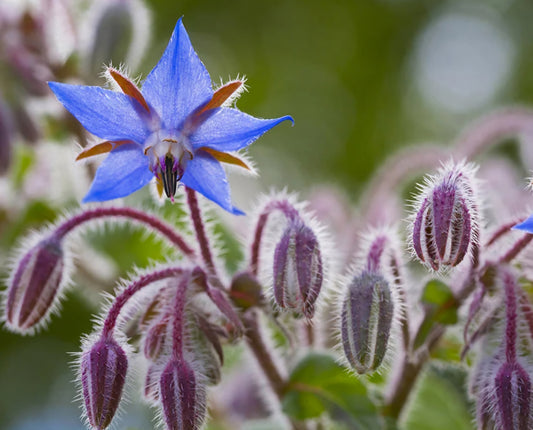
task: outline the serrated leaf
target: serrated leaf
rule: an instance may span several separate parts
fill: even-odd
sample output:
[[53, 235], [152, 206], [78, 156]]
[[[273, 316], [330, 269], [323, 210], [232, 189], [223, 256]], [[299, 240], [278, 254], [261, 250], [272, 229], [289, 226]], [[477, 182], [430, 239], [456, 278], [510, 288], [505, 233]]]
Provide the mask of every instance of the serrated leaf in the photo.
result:
[[283, 409], [286, 414], [297, 420], [304, 420], [318, 417], [327, 411], [333, 419], [350, 423], [350, 428], [373, 429], [382, 428], [375, 404], [368, 398], [366, 386], [357, 378], [336, 362], [334, 358], [325, 354], [311, 353], [302, 359], [291, 374], [287, 390], [283, 400]]

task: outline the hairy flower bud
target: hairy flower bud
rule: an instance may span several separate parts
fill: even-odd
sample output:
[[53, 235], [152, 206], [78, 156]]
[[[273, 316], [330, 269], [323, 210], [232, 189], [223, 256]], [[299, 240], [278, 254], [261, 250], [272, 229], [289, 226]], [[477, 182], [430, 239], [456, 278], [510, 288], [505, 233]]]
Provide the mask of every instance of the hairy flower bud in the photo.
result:
[[102, 430], [109, 426], [117, 410], [122, 394], [128, 366], [128, 362], [126, 354], [117, 341], [110, 337], [100, 339], [86, 351], [81, 354], [81, 375], [82, 391], [87, 419], [92, 429]]
[[13, 331], [22, 332], [27, 332], [37, 327], [45, 321], [52, 310], [59, 292], [62, 286], [64, 277], [65, 261], [63, 249], [61, 242], [52, 238], [48, 238], [40, 241], [23, 255], [10, 279], [5, 301], [5, 312], [6, 326]]
[[478, 365], [473, 373], [471, 384], [471, 391], [476, 403], [476, 416], [478, 428], [483, 429], [511, 429], [521, 430], [530, 429], [533, 423], [532, 400], [531, 369], [527, 370], [518, 362], [512, 363], [505, 361], [503, 352], [498, 352], [494, 358], [483, 358]]
[[531, 383], [530, 376], [520, 364], [516, 363], [504, 363], [495, 378], [495, 386], [497, 401], [497, 409], [501, 428], [507, 429], [526, 430], [531, 428], [530, 424], [533, 424], [531, 417]]
[[273, 269], [274, 297], [276, 302], [280, 308], [293, 311], [304, 315], [308, 318], [312, 318], [315, 310], [315, 303], [321, 290], [323, 279], [323, 267], [321, 253], [316, 235], [310, 228], [298, 220], [289, 224], [275, 248]]
[[394, 314], [394, 303], [389, 284], [382, 275], [365, 271], [360, 276], [356, 276], [350, 284], [342, 306], [341, 327], [341, 338], [345, 356], [349, 363], [358, 373], [362, 374], [374, 371], [381, 365], [387, 351]]
[[463, 163], [454, 164], [450, 163], [441, 168], [436, 176], [427, 178], [426, 183], [417, 199], [416, 212], [413, 218], [412, 244], [415, 253], [422, 263], [436, 271], [446, 266], [451, 267], [458, 265], [464, 258], [470, 247], [470, 253], [478, 238], [478, 209], [475, 195], [473, 174], [475, 169], [472, 165]]
[[185, 360], [173, 359], [167, 365], [163, 371], [160, 378], [160, 400], [163, 410], [163, 415], [164, 421], [168, 430], [195, 430], [200, 428], [205, 418], [205, 390], [202, 384], [199, 385], [195, 372]]

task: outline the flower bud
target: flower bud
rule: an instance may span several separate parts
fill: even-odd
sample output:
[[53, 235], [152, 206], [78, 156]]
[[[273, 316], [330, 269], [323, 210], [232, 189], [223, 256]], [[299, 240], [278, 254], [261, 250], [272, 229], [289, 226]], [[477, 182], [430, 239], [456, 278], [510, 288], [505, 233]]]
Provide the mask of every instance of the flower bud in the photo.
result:
[[462, 163], [454, 164], [449, 163], [440, 169], [437, 175], [427, 180], [418, 199], [416, 213], [413, 218], [412, 244], [415, 252], [420, 261], [430, 268], [437, 271], [443, 267], [450, 267], [457, 266], [464, 258], [467, 252], [477, 240], [479, 223], [477, 205], [475, 199], [473, 174], [475, 170], [473, 166]]
[[354, 278], [349, 286], [342, 306], [341, 327], [341, 339], [345, 355], [349, 363], [358, 373], [363, 374], [376, 370], [381, 364], [387, 351], [394, 314], [394, 303], [389, 284], [384, 277], [378, 274], [365, 271], [361, 275]]
[[261, 285], [253, 274], [246, 272], [242, 272], [235, 275], [232, 280], [230, 292], [230, 297], [235, 306], [243, 310], [247, 309], [254, 306], [261, 306], [264, 302], [264, 298]]
[[64, 253], [61, 242], [53, 238], [48, 238], [40, 241], [27, 252], [18, 263], [14, 272], [10, 279], [5, 302], [5, 312], [6, 326], [13, 331], [22, 332], [28, 332], [37, 327], [46, 320], [57, 301], [57, 296], [63, 284], [65, 263]]
[[497, 400], [497, 409], [499, 424], [499, 428], [506, 429], [527, 430], [531, 428], [530, 424], [533, 424], [531, 417], [531, 382], [529, 374], [525, 370], [518, 362], [513, 363], [504, 363], [501, 367], [495, 379], [495, 388]]
[[174, 359], [167, 364], [160, 377], [160, 400], [163, 410], [163, 418], [168, 430], [195, 430], [200, 428], [205, 418], [205, 390], [203, 385], [198, 383], [195, 372], [185, 360]]
[[87, 418], [91, 428], [101, 430], [109, 426], [117, 410], [121, 398], [126, 376], [128, 365], [126, 353], [114, 339], [109, 337], [100, 339], [81, 355], [81, 372], [82, 392]]
[[289, 224], [275, 248], [273, 270], [274, 298], [280, 308], [293, 311], [304, 315], [308, 318], [312, 318], [315, 310], [315, 303], [321, 290], [323, 279], [323, 267], [321, 254], [317, 238], [312, 230], [301, 222], [296, 221]]
[[504, 360], [504, 353], [499, 353], [492, 358], [482, 358], [473, 373], [470, 390], [476, 402], [476, 417], [478, 428], [483, 429], [490, 429], [494, 428], [523, 430], [532, 428], [533, 420], [531, 407], [532, 403], [531, 370], [527, 371], [519, 362], [510, 363]]

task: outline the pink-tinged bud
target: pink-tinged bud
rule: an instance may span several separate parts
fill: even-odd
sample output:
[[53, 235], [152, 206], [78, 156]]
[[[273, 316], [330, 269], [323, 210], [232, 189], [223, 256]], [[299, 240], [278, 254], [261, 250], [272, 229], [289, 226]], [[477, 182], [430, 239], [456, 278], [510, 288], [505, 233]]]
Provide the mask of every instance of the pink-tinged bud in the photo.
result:
[[273, 274], [274, 298], [280, 308], [304, 315], [309, 319], [313, 317], [315, 309], [315, 303], [319, 295], [323, 281], [323, 267], [321, 253], [317, 238], [313, 231], [301, 222], [293, 221], [286, 229], [276, 247], [274, 255]]
[[345, 356], [350, 365], [360, 374], [368, 373], [376, 370], [381, 364], [388, 349], [389, 341], [394, 315], [394, 303], [389, 284], [384, 277], [378, 274], [364, 271], [361, 275], [354, 278], [350, 284], [342, 306], [341, 327], [341, 338]]
[[415, 253], [422, 263], [433, 270], [437, 271], [444, 267], [453, 267], [458, 265], [464, 258], [467, 252], [471, 252], [478, 239], [478, 205], [476, 201], [474, 173], [475, 169], [472, 165], [461, 162], [457, 164], [449, 163], [442, 167], [434, 177], [427, 178], [420, 194], [417, 198], [416, 210], [413, 220], [412, 245]]
[[101, 338], [82, 354], [80, 363], [81, 367], [81, 375], [82, 391], [87, 419], [92, 429], [101, 430], [109, 426], [117, 410], [122, 394], [128, 367], [128, 362], [126, 354], [119, 344], [112, 338]]
[[499, 428], [507, 430], [526, 430], [530, 429], [533, 422], [531, 418], [531, 403], [532, 397], [530, 376], [520, 364], [516, 362], [514, 363], [504, 363], [498, 372], [495, 379], [495, 387], [497, 402], [497, 409]]
[[5, 312], [6, 326], [11, 330], [18, 332], [27, 333], [38, 327], [46, 321], [58, 299], [58, 293], [64, 284], [65, 258], [61, 242], [52, 238], [40, 241], [27, 252], [19, 261], [10, 279], [5, 301]]
[[204, 421], [205, 417], [205, 390], [202, 384], [199, 385], [195, 372], [186, 361], [174, 359], [167, 364], [161, 375], [159, 392], [160, 394], [160, 400], [163, 410], [163, 418], [168, 430], [195, 430], [200, 428]]
[[483, 429], [524, 430], [532, 428], [533, 420], [531, 405], [533, 400], [531, 381], [531, 369], [527, 370], [518, 362], [511, 363], [504, 360], [504, 352], [499, 352], [493, 359], [486, 358], [482, 359], [473, 373], [470, 391], [476, 402], [476, 417], [478, 428]]
[[152, 361], [156, 361], [160, 355], [164, 352], [165, 347], [168, 343], [168, 330], [169, 322], [168, 318], [164, 317], [159, 319], [148, 328], [144, 338], [144, 354], [146, 358]]

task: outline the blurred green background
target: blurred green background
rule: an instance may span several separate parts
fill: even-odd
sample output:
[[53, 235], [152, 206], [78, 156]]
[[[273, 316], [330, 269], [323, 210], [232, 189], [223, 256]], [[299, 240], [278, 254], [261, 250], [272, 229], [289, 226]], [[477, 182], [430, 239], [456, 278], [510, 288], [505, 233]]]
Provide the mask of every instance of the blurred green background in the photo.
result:
[[[256, 116], [269, 118], [289, 114], [295, 118], [295, 127], [283, 124], [262, 137], [249, 151], [261, 174], [260, 179], [232, 180], [235, 205], [248, 210], [260, 190], [283, 187], [306, 194], [312, 186], [324, 183], [340, 187], [354, 204], [366, 181], [383, 160], [401, 146], [423, 142], [449, 143], [470, 120], [499, 106], [532, 103], [533, 92], [533, 2], [526, 0], [365, 0], [224, 1], [214, 0], [178, 1], [151, 0], [144, 2], [151, 15], [151, 38], [138, 69], [130, 72], [145, 76], [160, 57], [177, 20], [181, 15], [195, 48], [216, 82], [245, 75], [249, 89], [238, 102], [239, 109]], [[0, 429], [19, 430], [80, 429], [79, 408], [71, 401], [76, 394], [68, 351], [79, 351], [79, 337], [91, 329], [90, 317], [98, 309], [98, 301], [83, 289], [83, 279], [76, 278], [80, 286], [67, 295], [60, 318], [54, 317], [48, 330], [34, 337], [19, 337], [0, 330]], [[117, 275], [125, 273], [134, 264], [143, 265], [165, 253], [159, 243], [129, 229], [93, 236], [92, 245], [117, 260]], [[14, 217], [7, 206], [3, 208], [0, 228], [3, 264], [20, 234], [56, 217], [62, 206], [35, 198], [26, 200]], [[132, 404], [117, 428], [151, 429], [150, 411]], [[444, 423], [414, 418], [408, 428], [419, 429], [449, 428]], [[119, 242], [128, 253], [110, 248], [111, 238]], [[19, 169], [22, 155], [33, 149], [17, 149]], [[467, 415], [461, 422], [468, 422], [468, 407], [456, 413]], [[13, 180], [13, 167], [5, 180]], [[75, 208], [75, 199], [64, 203]], [[435, 401], [446, 404], [446, 397]]]

